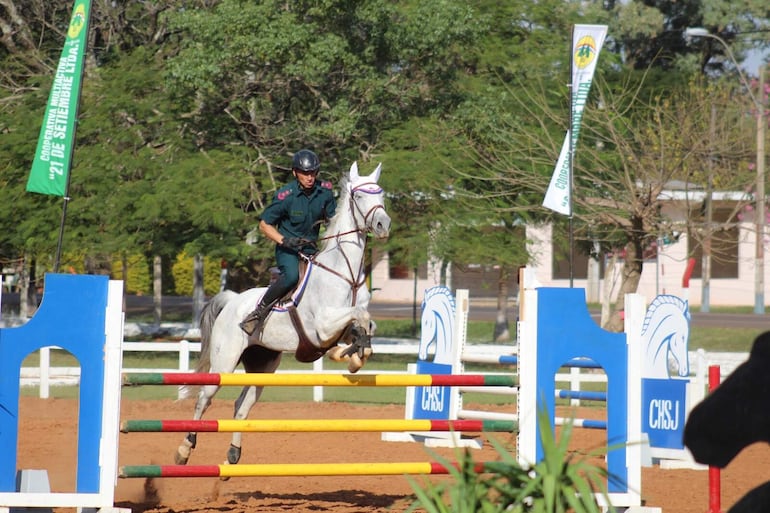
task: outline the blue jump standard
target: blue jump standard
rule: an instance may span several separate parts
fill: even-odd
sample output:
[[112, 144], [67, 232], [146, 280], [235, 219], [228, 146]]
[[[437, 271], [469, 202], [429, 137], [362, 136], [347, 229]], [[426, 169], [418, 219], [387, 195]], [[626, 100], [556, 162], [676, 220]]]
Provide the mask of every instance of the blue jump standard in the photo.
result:
[[102, 409], [104, 390], [104, 353], [106, 314], [109, 280], [108, 276], [56, 274], [46, 274], [43, 299], [35, 315], [24, 326], [0, 329], [0, 375], [2, 379], [0, 386], [0, 492], [15, 492], [19, 415], [20, 380], [21, 366], [27, 355], [44, 347], [57, 346], [69, 351], [79, 362], [81, 369], [78, 416], [76, 492], [81, 493], [99, 493], [99, 473], [92, 470], [100, 467], [99, 446], [102, 435]]

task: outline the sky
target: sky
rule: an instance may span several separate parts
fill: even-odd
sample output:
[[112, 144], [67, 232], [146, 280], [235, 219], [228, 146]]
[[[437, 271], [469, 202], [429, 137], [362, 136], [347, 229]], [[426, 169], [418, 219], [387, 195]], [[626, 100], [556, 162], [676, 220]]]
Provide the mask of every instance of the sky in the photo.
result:
[[[750, 77], [758, 77], [759, 71], [759, 66], [764, 62], [766, 65], [770, 57], [770, 50], [763, 52], [750, 52], [745, 60], [741, 63], [741, 67]], [[766, 70], [766, 81], [770, 79]]]

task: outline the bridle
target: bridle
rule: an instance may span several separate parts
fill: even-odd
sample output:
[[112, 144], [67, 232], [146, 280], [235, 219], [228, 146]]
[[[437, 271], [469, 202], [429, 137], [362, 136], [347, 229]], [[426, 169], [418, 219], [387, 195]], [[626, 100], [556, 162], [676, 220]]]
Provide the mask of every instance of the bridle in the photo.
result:
[[[362, 258], [358, 270], [354, 271], [353, 267], [340, 242], [340, 237], [354, 233], [364, 234], [365, 241], [365, 234], [373, 230], [369, 223], [378, 209], [385, 209], [382, 203], [372, 206], [368, 211], [364, 212], [355, 201], [354, 196], [357, 191], [367, 194], [381, 194], [384, 190], [375, 182], [365, 182], [351, 189], [349, 195], [349, 207], [355, 219], [359, 217], [363, 220], [363, 227], [358, 227], [358, 222], [356, 229], [347, 231], [317, 239], [319, 241], [337, 239], [337, 246], [347, 265], [349, 276], [346, 276], [340, 272], [316, 260], [318, 253], [309, 257], [303, 255], [309, 262], [337, 276], [350, 285], [353, 293], [352, 304], [355, 305], [358, 289], [365, 284], [366, 278], [364, 273], [365, 259]], [[364, 254], [366, 247], [366, 242], [364, 242]]]

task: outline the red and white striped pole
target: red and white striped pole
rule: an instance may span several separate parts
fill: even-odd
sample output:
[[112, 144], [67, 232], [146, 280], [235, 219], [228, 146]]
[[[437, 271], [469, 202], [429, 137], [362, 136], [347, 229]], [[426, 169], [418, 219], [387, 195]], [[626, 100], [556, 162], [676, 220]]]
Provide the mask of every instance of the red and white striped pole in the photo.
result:
[[[709, 504], [708, 513], [722, 513], [721, 508], [721, 483], [720, 468], [713, 466], [709, 466]], [[719, 365], [711, 365], [709, 368], [709, 392], [713, 392], [719, 385], [721, 380], [721, 373]]]

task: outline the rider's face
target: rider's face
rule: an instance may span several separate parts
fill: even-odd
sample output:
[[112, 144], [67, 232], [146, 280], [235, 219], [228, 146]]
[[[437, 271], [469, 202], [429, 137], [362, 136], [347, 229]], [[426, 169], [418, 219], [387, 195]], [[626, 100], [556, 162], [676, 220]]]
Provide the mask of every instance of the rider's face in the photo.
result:
[[295, 177], [298, 181], [300, 185], [303, 189], [308, 189], [312, 187], [315, 183], [318, 171], [314, 171], [308, 172], [300, 170], [294, 169], [293, 173]]

